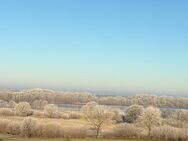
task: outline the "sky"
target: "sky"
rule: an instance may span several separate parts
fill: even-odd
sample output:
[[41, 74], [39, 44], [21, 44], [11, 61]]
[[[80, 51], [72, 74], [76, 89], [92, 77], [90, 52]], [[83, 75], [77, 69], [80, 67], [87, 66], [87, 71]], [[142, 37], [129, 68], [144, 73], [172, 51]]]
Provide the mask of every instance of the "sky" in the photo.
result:
[[164, 95], [181, 95], [188, 96], [188, 1], [184, 0], [92, 0], [0, 0], [0, 88], [20, 88], [25, 89], [38, 87], [64, 90], [83, 91], [92, 91], [102, 93], [127, 94], [144, 93], [148, 93]]

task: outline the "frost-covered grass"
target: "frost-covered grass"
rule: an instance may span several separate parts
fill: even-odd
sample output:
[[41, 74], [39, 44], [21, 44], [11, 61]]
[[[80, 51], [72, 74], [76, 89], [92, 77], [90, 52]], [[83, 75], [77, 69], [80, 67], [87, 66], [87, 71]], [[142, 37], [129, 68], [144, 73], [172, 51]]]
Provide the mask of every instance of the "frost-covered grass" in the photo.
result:
[[56, 139], [52, 138], [23, 138], [15, 136], [13, 136], [5, 134], [0, 134], [0, 139], [1, 139], [0, 141], [150, 141], [148, 140], [142, 140], [136, 139], [134, 140], [130, 139], [132, 140], [126, 139], [96, 139], [92, 138], [84, 139], [70, 139], [60, 138]]

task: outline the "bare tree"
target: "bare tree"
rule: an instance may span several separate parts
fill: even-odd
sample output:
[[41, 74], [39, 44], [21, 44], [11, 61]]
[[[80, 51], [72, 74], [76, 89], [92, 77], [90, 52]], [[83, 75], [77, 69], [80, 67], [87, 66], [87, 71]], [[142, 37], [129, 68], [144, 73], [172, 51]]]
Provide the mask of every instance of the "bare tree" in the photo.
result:
[[95, 102], [90, 102], [88, 103], [81, 108], [81, 110], [83, 113], [84, 118], [88, 121], [91, 126], [96, 132], [96, 137], [98, 138], [100, 134], [102, 127], [112, 119], [112, 115], [108, 110], [108, 109], [104, 107], [99, 105]]

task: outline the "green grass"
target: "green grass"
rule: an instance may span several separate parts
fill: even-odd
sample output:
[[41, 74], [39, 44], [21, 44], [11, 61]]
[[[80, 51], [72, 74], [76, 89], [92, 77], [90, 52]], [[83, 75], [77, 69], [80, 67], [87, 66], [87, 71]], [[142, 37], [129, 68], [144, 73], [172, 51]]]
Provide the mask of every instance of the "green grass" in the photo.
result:
[[[123, 139], [67, 139], [60, 138], [56, 139], [50, 138], [23, 138], [15, 136], [13, 136], [5, 134], [0, 134], [0, 139], [1, 139], [0, 141], [123, 141]], [[140, 140], [132, 140], [124, 139], [126, 141], [142, 141]], [[144, 141], [149, 141], [147, 140], [141, 140]]]

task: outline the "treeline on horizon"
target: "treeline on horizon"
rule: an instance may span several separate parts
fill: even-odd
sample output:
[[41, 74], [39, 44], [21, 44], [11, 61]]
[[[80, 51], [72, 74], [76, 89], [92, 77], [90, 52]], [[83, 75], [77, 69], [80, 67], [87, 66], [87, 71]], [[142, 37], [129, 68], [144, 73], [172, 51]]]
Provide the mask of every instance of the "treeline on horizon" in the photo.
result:
[[[164, 96], [160, 96], [144, 94], [139, 94], [132, 96], [95, 96], [94, 94], [86, 92], [69, 92], [55, 91], [46, 89], [42, 89], [36, 88], [38, 89], [25, 90], [16, 92], [12, 91], [0, 91], [0, 106], [3, 105], [4, 107], [7, 103], [7, 105], [12, 101], [16, 102], [17, 103], [22, 102], [22, 101], [30, 103], [32, 107], [36, 105], [45, 105], [46, 103], [61, 104], [85, 104], [91, 101], [94, 101], [102, 105], [110, 105], [125, 106], [129, 106], [134, 104], [141, 105], [145, 107], [149, 106], [153, 106], [161, 108], [183, 108], [187, 109], [188, 107], [188, 98], [180, 97]], [[33, 107], [36, 108], [38, 107]]]

